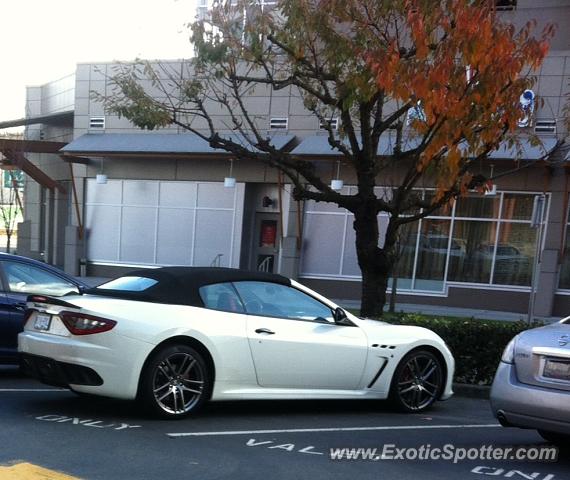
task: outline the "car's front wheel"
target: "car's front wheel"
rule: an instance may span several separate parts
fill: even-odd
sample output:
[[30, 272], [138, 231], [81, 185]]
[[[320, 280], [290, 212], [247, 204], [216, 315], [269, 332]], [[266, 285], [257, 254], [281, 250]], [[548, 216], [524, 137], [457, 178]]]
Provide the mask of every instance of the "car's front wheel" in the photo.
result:
[[194, 412], [208, 399], [211, 388], [211, 376], [206, 363], [202, 355], [192, 347], [180, 344], [168, 346], [155, 352], [147, 363], [142, 373], [139, 394], [139, 399], [150, 412], [163, 418], [180, 418]]
[[398, 410], [406, 412], [420, 412], [430, 407], [440, 397], [445, 377], [441, 361], [435, 354], [428, 350], [422, 349], [410, 351], [401, 361], [395, 371], [391, 384], [390, 399]]

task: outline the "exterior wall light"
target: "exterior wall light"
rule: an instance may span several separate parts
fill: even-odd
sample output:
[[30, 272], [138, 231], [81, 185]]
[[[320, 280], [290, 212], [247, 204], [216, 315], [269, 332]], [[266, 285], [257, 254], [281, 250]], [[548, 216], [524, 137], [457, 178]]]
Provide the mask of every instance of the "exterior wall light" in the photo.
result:
[[224, 180], [224, 187], [229, 188], [234, 188], [236, 184], [236, 179], [233, 177], [225, 177]]
[[107, 184], [108, 179], [107, 175], [103, 173], [104, 160], [102, 157], [100, 160], [100, 170], [98, 174], [96, 174], [96, 184]]
[[341, 191], [343, 188], [344, 184], [343, 180], [340, 179], [340, 161], [341, 160], [337, 161], [337, 173], [336, 178], [331, 181], [331, 185], [330, 186], [332, 190], [337, 191]]
[[107, 175], [101, 173], [96, 175], [96, 183], [99, 184], [107, 184], [108, 179]]
[[494, 165], [492, 163], [490, 166], [491, 169], [489, 178], [491, 182], [492, 182], [490, 187], [487, 185], [485, 188], [484, 195], [487, 196], [496, 196], [497, 194], [497, 186], [494, 181], [493, 183], [492, 181], [494, 169]]
[[275, 205], [275, 201], [268, 196], [264, 196], [262, 199], [262, 206], [263, 208], [267, 208], [271, 207]]
[[224, 187], [229, 188], [234, 188], [236, 185], [236, 178], [232, 176], [233, 170], [233, 159], [230, 159], [230, 169], [229, 176], [224, 178]]

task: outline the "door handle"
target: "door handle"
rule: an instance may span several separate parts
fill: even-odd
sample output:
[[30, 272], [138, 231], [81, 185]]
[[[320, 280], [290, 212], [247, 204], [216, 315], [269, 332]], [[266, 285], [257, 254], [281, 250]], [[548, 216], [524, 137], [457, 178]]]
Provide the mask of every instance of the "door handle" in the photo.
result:
[[14, 306], [14, 308], [19, 311], [25, 311], [27, 307], [26, 303], [16, 303], [12, 305]]
[[255, 330], [255, 333], [262, 334], [266, 334], [271, 335], [275, 334], [275, 332], [267, 328], [259, 328]]

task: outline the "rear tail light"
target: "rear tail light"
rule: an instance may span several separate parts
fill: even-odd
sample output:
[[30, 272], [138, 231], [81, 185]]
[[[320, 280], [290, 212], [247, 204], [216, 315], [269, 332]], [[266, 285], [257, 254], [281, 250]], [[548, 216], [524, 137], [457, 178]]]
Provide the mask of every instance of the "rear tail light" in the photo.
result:
[[60, 312], [58, 316], [60, 317], [64, 324], [71, 333], [75, 335], [87, 335], [105, 332], [111, 330], [118, 323], [115, 321], [81, 313], [69, 312]]

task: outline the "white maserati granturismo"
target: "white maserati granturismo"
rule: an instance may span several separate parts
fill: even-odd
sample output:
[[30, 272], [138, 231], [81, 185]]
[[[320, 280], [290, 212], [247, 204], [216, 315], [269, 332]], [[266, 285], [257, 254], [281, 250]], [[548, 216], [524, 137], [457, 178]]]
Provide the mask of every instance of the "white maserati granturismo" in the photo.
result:
[[322, 296], [294, 281], [278, 275], [221, 268], [168, 267], [139, 270], [78, 294], [55, 298], [36, 295], [28, 297], [28, 312], [24, 330], [18, 337], [23, 369], [44, 383], [66, 387], [76, 392], [138, 401], [154, 414], [163, 417], [181, 417], [194, 412], [206, 401], [256, 399], [390, 399], [401, 411], [418, 412], [428, 409], [437, 399], [445, 400], [451, 396], [454, 360], [445, 343], [435, 333], [420, 327], [391, 325], [380, 321], [357, 318]]

